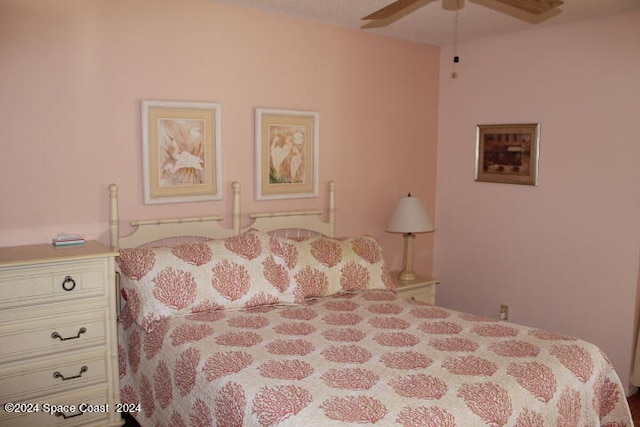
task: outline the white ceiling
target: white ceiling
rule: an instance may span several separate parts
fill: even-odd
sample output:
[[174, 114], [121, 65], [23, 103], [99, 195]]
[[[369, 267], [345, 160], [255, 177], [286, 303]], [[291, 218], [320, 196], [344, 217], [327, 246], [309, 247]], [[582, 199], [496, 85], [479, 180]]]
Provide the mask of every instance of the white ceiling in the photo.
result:
[[411, 13], [402, 13], [385, 22], [383, 27], [372, 21], [362, 21], [361, 18], [393, 2], [395, 0], [209, 0], [233, 5], [288, 15], [344, 27], [357, 28], [382, 35], [441, 46], [453, 44], [456, 21], [456, 2], [459, 1], [462, 6], [458, 13], [457, 23], [458, 29], [458, 41], [462, 42], [523, 31], [541, 27], [573, 22], [640, 10], [640, 0], [564, 0], [564, 4], [555, 10], [542, 15], [531, 15], [493, 0], [421, 0], [408, 9]]

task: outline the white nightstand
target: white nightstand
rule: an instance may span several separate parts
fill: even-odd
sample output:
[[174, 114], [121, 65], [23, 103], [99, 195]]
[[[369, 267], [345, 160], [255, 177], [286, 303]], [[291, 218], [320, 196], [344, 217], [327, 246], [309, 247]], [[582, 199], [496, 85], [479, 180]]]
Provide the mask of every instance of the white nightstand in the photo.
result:
[[424, 277], [418, 275], [415, 280], [407, 281], [400, 281], [397, 277], [399, 272], [395, 271], [390, 273], [395, 282], [399, 292], [403, 297], [407, 297], [433, 305], [435, 305], [436, 285], [440, 283], [440, 281], [436, 279]]

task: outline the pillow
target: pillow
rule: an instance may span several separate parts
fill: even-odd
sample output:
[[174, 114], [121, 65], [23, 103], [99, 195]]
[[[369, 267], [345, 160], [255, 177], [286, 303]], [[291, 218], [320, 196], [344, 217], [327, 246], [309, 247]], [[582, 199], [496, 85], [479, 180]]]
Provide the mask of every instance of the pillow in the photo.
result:
[[304, 303], [304, 298], [296, 289], [285, 267], [276, 263], [271, 255], [272, 237], [252, 229], [238, 236], [202, 242], [183, 244], [171, 247], [122, 249], [117, 259], [121, 277], [122, 289], [136, 322], [148, 331], [153, 329], [155, 322], [171, 316], [214, 310], [248, 308], [264, 305]]
[[366, 236], [335, 239], [324, 237], [316, 237], [300, 241], [276, 237], [272, 241], [272, 253], [277, 263], [282, 264], [290, 270], [292, 280], [299, 288], [305, 298], [320, 297], [376, 289], [395, 290], [395, 284], [388, 272], [380, 245], [372, 236]]

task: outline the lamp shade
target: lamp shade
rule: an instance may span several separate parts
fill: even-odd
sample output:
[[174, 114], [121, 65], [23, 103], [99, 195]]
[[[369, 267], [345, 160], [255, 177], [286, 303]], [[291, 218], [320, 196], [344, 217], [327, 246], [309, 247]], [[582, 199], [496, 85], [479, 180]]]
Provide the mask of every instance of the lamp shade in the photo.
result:
[[419, 233], [433, 231], [434, 227], [419, 197], [412, 197], [410, 194], [406, 197], [400, 198], [393, 214], [388, 224], [387, 231], [397, 233]]

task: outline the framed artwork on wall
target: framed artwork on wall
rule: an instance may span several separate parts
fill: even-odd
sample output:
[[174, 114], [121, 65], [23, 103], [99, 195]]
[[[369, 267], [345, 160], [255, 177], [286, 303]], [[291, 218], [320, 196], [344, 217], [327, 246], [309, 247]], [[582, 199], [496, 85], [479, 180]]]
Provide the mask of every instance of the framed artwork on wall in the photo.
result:
[[144, 200], [145, 204], [154, 204], [217, 200], [222, 199], [221, 137], [220, 105], [215, 103], [199, 102], [176, 102], [144, 100], [142, 104], [142, 132], [143, 148]]
[[518, 124], [477, 125], [475, 181], [531, 185], [538, 185], [538, 167], [540, 128], [540, 123]]
[[273, 109], [256, 109], [256, 200], [313, 197], [318, 196], [318, 179], [319, 113], [310, 111], [279, 110]]

